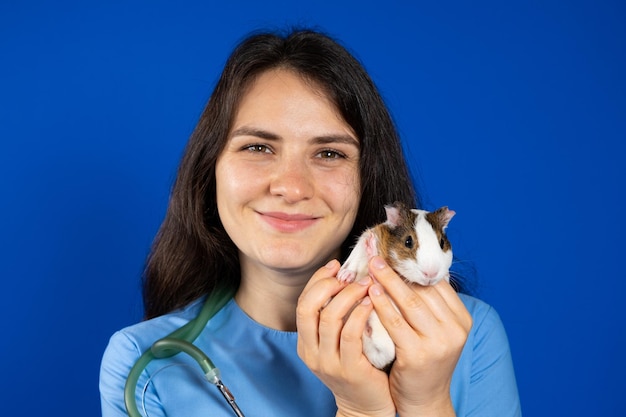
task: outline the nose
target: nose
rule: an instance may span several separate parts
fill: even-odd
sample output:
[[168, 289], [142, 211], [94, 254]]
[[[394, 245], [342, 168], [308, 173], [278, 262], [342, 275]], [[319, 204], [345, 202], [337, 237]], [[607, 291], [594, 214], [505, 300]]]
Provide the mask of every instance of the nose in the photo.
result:
[[279, 196], [289, 203], [293, 203], [302, 200], [312, 198], [314, 190], [312, 176], [304, 162], [295, 160], [286, 160], [281, 163], [271, 178], [270, 185], [270, 192], [272, 195]]
[[430, 269], [425, 269], [422, 271], [425, 278], [432, 280], [433, 279], [438, 277], [439, 273], [439, 269], [437, 268], [428, 268]]

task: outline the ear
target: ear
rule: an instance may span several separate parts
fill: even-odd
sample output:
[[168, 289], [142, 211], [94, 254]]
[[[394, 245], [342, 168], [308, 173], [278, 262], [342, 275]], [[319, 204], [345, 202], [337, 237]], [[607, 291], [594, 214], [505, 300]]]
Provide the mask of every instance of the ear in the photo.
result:
[[435, 213], [441, 222], [441, 225], [442, 223], [444, 230], [448, 225], [448, 224], [452, 218], [456, 213], [455, 211], [451, 210], [449, 210], [447, 206], [445, 206], [436, 210]]
[[400, 210], [398, 206], [396, 205], [386, 205], [385, 208], [387, 219], [386, 223], [391, 226], [394, 227], [398, 226], [398, 225], [400, 221]]

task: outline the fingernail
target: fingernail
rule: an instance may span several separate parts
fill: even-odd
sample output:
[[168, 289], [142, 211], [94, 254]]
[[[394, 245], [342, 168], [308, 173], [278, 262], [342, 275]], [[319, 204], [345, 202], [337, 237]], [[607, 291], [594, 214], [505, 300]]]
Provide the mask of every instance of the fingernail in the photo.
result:
[[331, 260], [324, 266], [328, 269], [333, 269], [337, 261], [336, 259], [333, 259]]
[[372, 261], [372, 266], [377, 269], [382, 269], [386, 267], [386, 263], [383, 258], [376, 256], [378, 257], [374, 257]]
[[376, 284], [370, 287], [370, 294], [374, 295], [375, 296], [379, 296], [383, 294], [383, 291], [380, 285]]
[[370, 305], [371, 303], [371, 299], [369, 297], [365, 297], [361, 302], [362, 305]]
[[364, 286], [370, 285], [371, 281], [370, 277], [366, 275], [357, 281], [358, 284]]

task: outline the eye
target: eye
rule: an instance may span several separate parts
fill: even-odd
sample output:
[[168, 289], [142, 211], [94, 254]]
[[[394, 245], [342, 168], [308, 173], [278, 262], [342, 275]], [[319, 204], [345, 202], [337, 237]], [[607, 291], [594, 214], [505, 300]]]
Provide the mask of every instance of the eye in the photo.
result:
[[440, 240], [439, 244], [440, 244], [441, 249], [443, 249], [445, 244], [445, 241], [443, 237]]
[[253, 153], [269, 153], [270, 151], [269, 147], [265, 145], [261, 144], [250, 144], [252, 145], [247, 145], [242, 149]]
[[411, 236], [407, 236], [404, 243], [407, 248], [411, 249], [413, 246], [413, 240]]
[[320, 158], [325, 159], [332, 159], [345, 158], [344, 154], [338, 151], [331, 149], [327, 149], [322, 151], [318, 154]]

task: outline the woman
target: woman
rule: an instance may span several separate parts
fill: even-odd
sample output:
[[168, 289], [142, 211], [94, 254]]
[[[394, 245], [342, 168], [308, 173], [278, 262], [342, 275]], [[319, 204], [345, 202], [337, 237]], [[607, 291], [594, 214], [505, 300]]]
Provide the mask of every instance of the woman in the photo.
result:
[[[194, 343], [214, 361], [246, 416], [270, 416], [521, 415], [506, 334], [496, 313], [481, 301], [455, 292], [446, 281], [428, 288], [407, 286], [378, 256], [369, 261], [371, 277], [352, 284], [341, 284], [334, 275], [363, 229], [384, 220], [384, 204], [395, 201], [420, 207], [392, 120], [372, 81], [357, 60], [331, 38], [313, 31], [295, 31], [284, 36], [258, 33], [246, 39], [233, 51], [185, 151], [165, 218], [148, 260], [144, 283], [145, 321], [114, 334], [103, 357], [100, 382], [103, 416], [125, 415], [123, 389], [132, 365], [152, 343], [196, 317], [206, 297], [217, 288], [227, 287], [237, 292], [208, 323]], [[166, 361], [152, 361], [140, 376], [136, 398], [150, 416], [233, 415], [228, 405], [205, 380], [191, 359], [179, 354]], [[362, 354], [361, 337], [367, 316], [375, 307], [397, 346], [397, 358], [389, 374], [373, 368]], [[389, 302], [391, 296], [399, 307], [400, 313]]]

